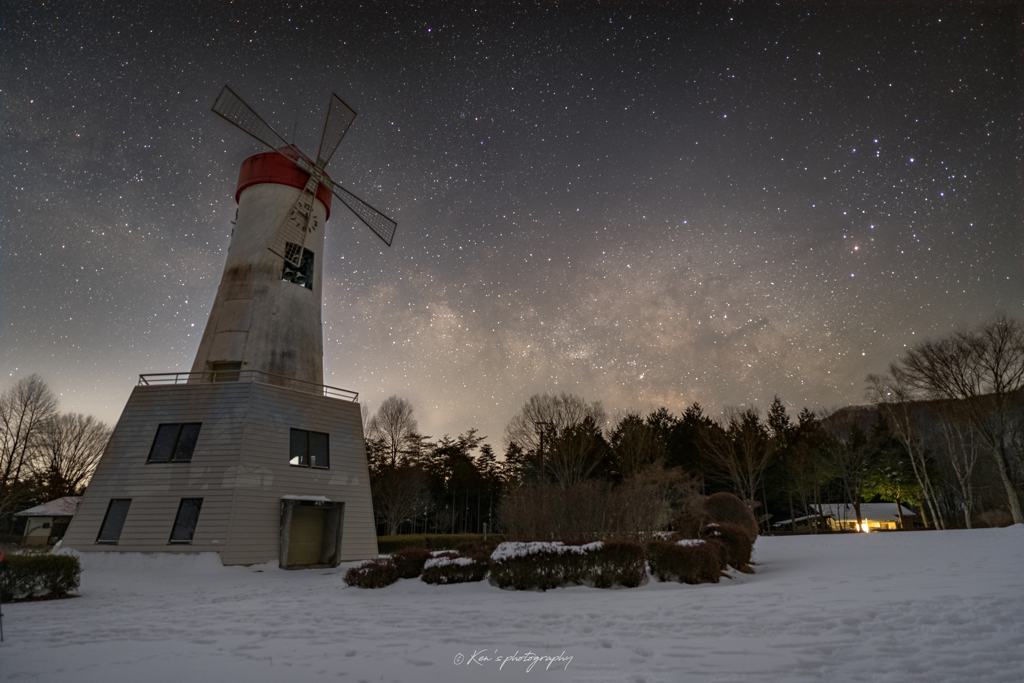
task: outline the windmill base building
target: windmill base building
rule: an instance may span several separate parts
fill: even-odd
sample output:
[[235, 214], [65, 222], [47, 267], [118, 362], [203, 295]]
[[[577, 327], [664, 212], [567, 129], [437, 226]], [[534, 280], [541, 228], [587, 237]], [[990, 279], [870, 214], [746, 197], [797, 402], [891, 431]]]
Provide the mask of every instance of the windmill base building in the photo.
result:
[[[360, 407], [355, 393], [322, 385], [321, 303], [323, 229], [330, 212], [331, 193], [309, 184], [309, 161], [293, 148], [252, 156], [242, 164], [237, 191], [238, 215], [217, 296], [191, 372], [140, 376], [63, 541], [65, 546], [81, 551], [219, 553], [223, 564], [255, 564], [278, 560], [282, 568], [334, 566], [341, 562], [378, 556]], [[306, 224], [300, 259], [283, 259], [274, 247], [281, 226], [304, 202]]]

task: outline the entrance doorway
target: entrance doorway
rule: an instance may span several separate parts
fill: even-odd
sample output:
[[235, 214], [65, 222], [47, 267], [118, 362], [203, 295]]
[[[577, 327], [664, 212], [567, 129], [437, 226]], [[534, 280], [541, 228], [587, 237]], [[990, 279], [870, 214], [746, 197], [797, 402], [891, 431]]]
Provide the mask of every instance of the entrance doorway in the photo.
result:
[[282, 518], [280, 564], [283, 569], [290, 569], [337, 566], [340, 561], [343, 504], [323, 501], [310, 501], [298, 499], [283, 499], [282, 504]]

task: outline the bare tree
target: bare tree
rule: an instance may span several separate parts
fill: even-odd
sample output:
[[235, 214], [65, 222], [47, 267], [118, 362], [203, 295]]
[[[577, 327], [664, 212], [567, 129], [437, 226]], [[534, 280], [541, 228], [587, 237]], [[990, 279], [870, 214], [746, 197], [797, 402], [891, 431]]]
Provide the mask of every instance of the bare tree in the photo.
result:
[[541, 433], [546, 439], [549, 432], [560, 433], [566, 429], [580, 424], [588, 417], [592, 418], [595, 425], [599, 428], [603, 427], [607, 419], [600, 402], [587, 403], [583, 398], [576, 395], [563, 392], [559, 395], [547, 394], [536, 394], [531, 397], [505, 427], [504, 438], [506, 447], [513, 442], [526, 451], [540, 452]]
[[52, 418], [45, 422], [40, 430], [37, 453], [30, 463], [31, 474], [37, 486], [51, 499], [75, 495], [91, 476], [103, 452], [111, 433], [110, 427], [92, 417], [79, 414], [64, 414]]
[[958, 493], [963, 512], [966, 528], [972, 529], [972, 512], [974, 505], [974, 496], [973, 473], [981, 448], [977, 434], [964, 420], [961, 414], [963, 405], [959, 402], [948, 402], [939, 407], [937, 428], [933, 440], [937, 450], [952, 470], [958, 484]]
[[411, 403], [406, 399], [393, 395], [384, 401], [376, 413], [369, 421], [368, 438], [379, 441], [384, 453], [386, 464], [394, 468], [399, 464], [400, 456], [407, 455], [419, 445], [421, 438], [418, 432], [418, 424], [414, 417]]
[[866, 379], [868, 386], [868, 397], [886, 419], [893, 434], [907, 452], [928, 516], [938, 528], [942, 528], [942, 517], [939, 513], [931, 474], [928, 468], [930, 464], [918, 423], [912, 413], [913, 402], [919, 395], [908, 376], [899, 365], [894, 363], [890, 365], [889, 373], [881, 375], [868, 375]]
[[38, 375], [34, 374], [20, 380], [0, 396], [0, 519], [20, 506], [25, 496], [23, 491], [18, 486], [29, 471], [42, 428], [56, 415], [59, 400]]
[[567, 489], [552, 483], [533, 484], [514, 488], [502, 499], [498, 513], [500, 524], [509, 537], [522, 541], [555, 540], [575, 542], [615, 537], [649, 540], [655, 532], [664, 530], [677, 513], [699, 506], [703, 498], [695, 481], [677, 469], [664, 470], [661, 463], [655, 463], [615, 488], [610, 482], [594, 479], [583, 481]]
[[1008, 464], [1015, 418], [1019, 410], [1019, 393], [1024, 387], [1024, 327], [1016, 320], [1000, 315], [973, 331], [962, 331], [942, 340], [924, 342], [910, 349], [899, 362], [898, 369], [908, 384], [928, 397], [963, 401], [964, 414], [972, 427], [986, 444], [1003, 486], [1014, 524], [1024, 523], [1024, 513]]
[[375, 479], [372, 492], [374, 509], [377, 520], [387, 526], [388, 535], [395, 535], [400, 525], [425, 506], [428, 499], [428, 490], [425, 474], [417, 467], [407, 466], [387, 467]]
[[760, 417], [760, 411], [755, 407], [742, 408], [736, 407], [726, 407], [723, 419], [709, 428], [703, 430], [700, 441], [701, 449], [707, 459], [723, 477], [732, 483], [736, 495], [746, 501], [754, 501], [766, 470], [777, 447], [777, 442], [771, 438]]

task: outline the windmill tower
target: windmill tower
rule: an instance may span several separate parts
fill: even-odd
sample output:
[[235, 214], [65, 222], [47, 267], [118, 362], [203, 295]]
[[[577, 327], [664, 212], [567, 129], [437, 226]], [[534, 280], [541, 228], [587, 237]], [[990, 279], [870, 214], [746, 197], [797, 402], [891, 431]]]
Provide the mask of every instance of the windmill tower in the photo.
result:
[[282, 567], [333, 566], [342, 561], [376, 557], [377, 549], [358, 393], [323, 385], [321, 297], [324, 229], [335, 196], [390, 247], [397, 224], [332, 180], [324, 170], [357, 114], [336, 95], [332, 95], [316, 161], [285, 140], [226, 85], [212, 110], [272, 150], [247, 158], [241, 166], [236, 194], [238, 213], [220, 285], [190, 373], [140, 376], [63, 542], [81, 551], [219, 552], [224, 564], [253, 564], [277, 559]]
[[214, 381], [237, 377], [238, 371], [264, 374], [269, 382], [299, 389], [322, 384], [321, 284], [323, 263], [324, 225], [330, 213], [332, 193], [390, 247], [397, 224], [335, 182], [323, 171], [357, 114], [336, 95], [332, 95], [315, 163], [293, 145], [287, 143], [226, 85], [213, 105], [213, 111], [246, 132], [273, 151], [248, 158], [241, 167], [236, 195], [238, 215], [217, 297], [192, 368], [193, 381]]

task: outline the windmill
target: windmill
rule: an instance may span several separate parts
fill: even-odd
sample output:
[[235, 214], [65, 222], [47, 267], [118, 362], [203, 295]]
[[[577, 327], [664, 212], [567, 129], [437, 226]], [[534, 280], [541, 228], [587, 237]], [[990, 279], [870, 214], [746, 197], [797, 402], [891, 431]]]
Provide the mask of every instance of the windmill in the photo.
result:
[[334, 195], [389, 246], [397, 224], [329, 178], [324, 169], [357, 114], [333, 94], [315, 162], [284, 140], [227, 86], [223, 88], [212, 110], [272, 149], [241, 162], [235, 196], [237, 208], [220, 283], [190, 372], [140, 376], [65, 537], [66, 545], [84, 551], [108, 550], [183, 553], [216, 551], [224, 564], [258, 564], [274, 560], [283, 568], [337, 566], [339, 562], [377, 557], [378, 553], [358, 393], [323, 385], [322, 287], [324, 230]]
[[310, 176], [308, 181], [281, 225], [270, 250], [285, 260], [285, 279], [294, 279], [302, 269], [303, 247], [307, 234], [318, 227], [312, 216], [312, 205], [320, 185], [325, 186], [387, 245], [391, 245], [396, 227], [395, 222], [329, 178], [324, 170], [357, 114], [335, 94], [332, 94], [315, 163], [293, 145], [288, 143], [226, 84], [211, 108], [214, 112], [270, 148], [289, 159]]
[[242, 163], [236, 197], [238, 209], [221, 283], [194, 362], [192, 381], [221, 381], [238, 379], [238, 372], [255, 372], [292, 380], [309, 383], [309, 387], [323, 384], [321, 307], [324, 236], [323, 225], [329, 217], [333, 195], [390, 247], [397, 226], [394, 221], [331, 179], [325, 169], [357, 114], [335, 94], [331, 96], [316, 161], [285, 140], [228, 86], [223, 86], [211, 110], [271, 149], [248, 158]]

